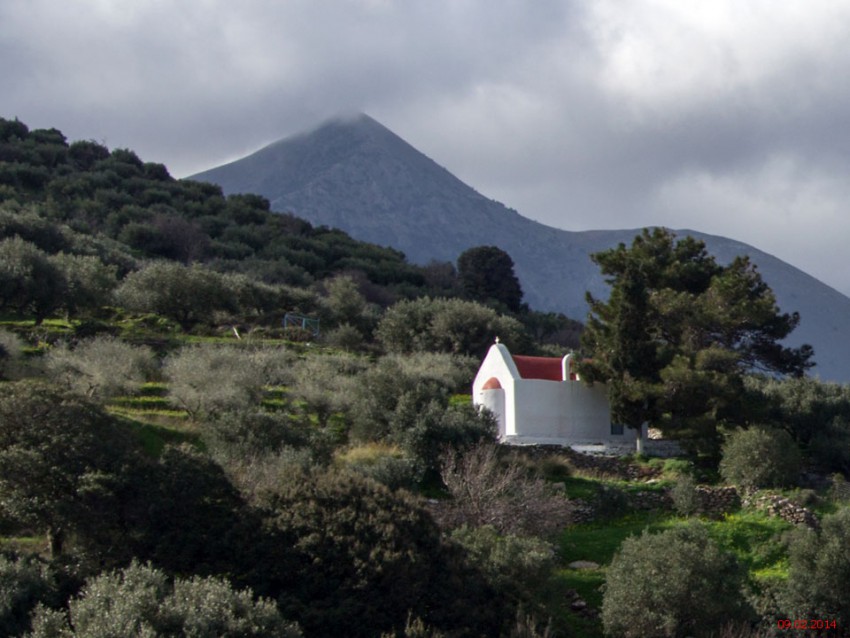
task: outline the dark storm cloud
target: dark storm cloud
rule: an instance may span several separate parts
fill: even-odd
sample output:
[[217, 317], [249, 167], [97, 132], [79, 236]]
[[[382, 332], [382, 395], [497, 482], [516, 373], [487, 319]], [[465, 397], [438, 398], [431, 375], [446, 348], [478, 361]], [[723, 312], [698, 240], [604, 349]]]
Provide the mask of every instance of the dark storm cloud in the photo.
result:
[[111, 1], [5, 0], [0, 6], [0, 116], [17, 116], [32, 126], [56, 126], [72, 139], [89, 138], [135, 149], [146, 160], [165, 162], [178, 177], [234, 159], [278, 138], [301, 131], [337, 113], [364, 110], [487, 195], [545, 223], [575, 229], [633, 227], [654, 224], [694, 228], [744, 240], [794, 263], [847, 292], [850, 279], [843, 279], [844, 242], [850, 228], [847, 214], [850, 99], [845, 81], [850, 3], [828, 0], [782, 3], [748, 0], [683, 3], [676, 0], [518, 1], [449, 0], [422, 2], [382, 0]]

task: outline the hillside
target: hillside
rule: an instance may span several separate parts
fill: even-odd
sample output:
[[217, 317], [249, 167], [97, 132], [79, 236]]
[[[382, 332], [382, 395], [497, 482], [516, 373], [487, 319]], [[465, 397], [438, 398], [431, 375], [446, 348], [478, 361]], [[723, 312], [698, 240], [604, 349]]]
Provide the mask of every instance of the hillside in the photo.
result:
[[[735, 487], [703, 484], [718, 480], [717, 461], [700, 454], [687, 459], [598, 458], [563, 449], [495, 447], [492, 416], [473, 407], [468, 384], [494, 335], [528, 353], [541, 332], [566, 320], [524, 309], [513, 317], [466, 298], [446, 264], [428, 268], [409, 264], [399, 251], [354, 240], [345, 232], [269, 211], [269, 201], [257, 195], [224, 195], [214, 184], [172, 179], [163, 165], [141, 161], [132, 151], [65, 139], [62, 133], [0, 118], [0, 581], [4, 583], [0, 636], [128, 635], [127, 627], [149, 627], [151, 635], [306, 638], [329, 636], [571, 636], [593, 638], [614, 634], [624, 618], [643, 635], [657, 635], [658, 614], [677, 634], [754, 636], [791, 618], [817, 618], [823, 628], [843, 627], [848, 596], [823, 573], [848, 573], [848, 561], [831, 550], [850, 539], [846, 477], [850, 462], [850, 386], [749, 376], [734, 421], [768, 426], [737, 431], [743, 437], [724, 480], [746, 486], [782, 465], [791, 490], [763, 492], [739, 505]], [[322, 335], [279, 324], [288, 309], [321, 317]], [[789, 464], [795, 444], [802, 447], [807, 473]], [[818, 525], [821, 532], [790, 534], [794, 525]]]
[[[535, 309], [558, 311], [581, 320], [586, 315], [585, 291], [605, 297], [605, 284], [588, 255], [632, 239], [637, 229], [572, 232], [539, 224], [480, 194], [367, 115], [352, 118], [331, 121], [314, 130], [278, 141], [241, 160], [194, 175], [193, 179], [219, 184], [225, 193], [258, 193], [269, 199], [272, 210], [293, 213], [311, 222], [339, 228], [359, 239], [399, 249], [413, 262], [454, 261], [463, 250], [476, 245], [497, 245], [513, 257], [527, 302]], [[850, 382], [850, 327], [842, 319], [850, 314], [850, 299], [802, 271], [754, 247], [728, 238], [708, 235], [690, 230], [677, 230], [678, 235], [691, 234], [705, 241], [710, 252], [724, 262], [739, 254], [748, 254], [775, 292], [783, 311], [800, 311], [803, 321], [790, 340], [792, 345], [813, 344], [818, 365], [814, 373], [825, 380]]]

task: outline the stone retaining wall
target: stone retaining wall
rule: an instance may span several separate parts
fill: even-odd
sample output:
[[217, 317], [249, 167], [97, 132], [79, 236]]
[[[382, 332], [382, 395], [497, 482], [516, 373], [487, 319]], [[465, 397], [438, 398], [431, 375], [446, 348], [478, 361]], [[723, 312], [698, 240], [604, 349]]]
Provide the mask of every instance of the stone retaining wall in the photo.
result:
[[744, 499], [744, 504], [766, 512], [772, 516], [776, 516], [796, 525], [804, 525], [813, 529], [819, 529], [820, 523], [816, 515], [810, 510], [793, 502], [785, 497], [773, 494], [755, 494]]

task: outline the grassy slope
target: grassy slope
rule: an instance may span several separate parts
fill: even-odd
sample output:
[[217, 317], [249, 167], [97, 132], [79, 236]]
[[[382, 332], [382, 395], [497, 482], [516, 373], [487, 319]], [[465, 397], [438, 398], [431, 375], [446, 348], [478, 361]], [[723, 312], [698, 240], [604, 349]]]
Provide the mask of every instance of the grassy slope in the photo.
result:
[[[604, 521], [570, 526], [558, 538], [559, 566], [550, 585], [544, 594], [546, 607], [555, 614], [555, 627], [567, 628], [573, 636], [602, 637], [600, 621], [580, 617], [570, 611], [568, 592], [574, 589], [593, 608], [601, 607], [605, 571], [623, 540], [644, 530], [658, 531], [688, 522], [670, 512], [630, 512], [615, 513]], [[724, 548], [733, 552], [748, 569], [754, 582], [767, 578], [783, 578], [787, 576], [787, 554], [780, 537], [792, 526], [761, 513], [741, 511], [715, 521], [705, 520], [711, 535]], [[198, 429], [184, 411], [177, 409], [168, 401], [166, 383], [149, 381], [130, 396], [117, 397], [108, 403], [107, 409], [121, 418], [122, 422], [136, 431], [147, 451], [155, 456], [165, 445], [183, 443], [201, 445]], [[571, 498], [591, 499], [605, 487], [628, 491], [660, 489], [662, 485], [647, 485], [578, 474], [553, 477], [564, 484], [566, 494]], [[42, 539], [22, 538], [0, 539], [0, 547], [39, 552], [43, 544]], [[57, 320], [46, 322], [43, 329], [56, 338], [73, 332], [73, 324]], [[263, 402], [272, 405], [285, 402], [286, 388], [268, 388]], [[206, 338], [170, 335], [177, 343], [200, 342], [219, 343], [236, 339]], [[578, 560], [591, 561], [600, 565], [599, 569], [570, 569], [567, 564]], [[458, 396], [453, 399], [459, 403], [469, 399]], [[9, 328], [12, 322], [3, 322]]]

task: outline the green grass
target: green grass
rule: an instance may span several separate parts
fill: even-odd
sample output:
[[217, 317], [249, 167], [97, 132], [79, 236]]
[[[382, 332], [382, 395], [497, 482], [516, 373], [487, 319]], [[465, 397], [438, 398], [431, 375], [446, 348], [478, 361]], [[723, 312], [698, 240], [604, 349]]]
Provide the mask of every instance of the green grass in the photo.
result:
[[600, 489], [599, 481], [591, 479], [574, 476], [570, 476], [558, 481], [563, 483], [565, 487], [565, 493], [568, 498], [589, 500], [594, 498]]
[[[669, 512], [634, 512], [618, 519], [573, 526], [563, 532], [558, 541], [561, 568], [556, 571], [553, 587], [560, 592], [574, 588], [591, 607], [601, 608], [606, 569], [625, 538], [647, 531], [652, 533], [691, 523], [691, 519], [685, 519]], [[722, 520], [701, 520], [708, 530], [710, 536], [725, 550], [733, 553], [755, 581], [760, 582], [782, 580], [787, 578], [788, 570], [787, 548], [783, 537], [793, 528], [792, 524], [756, 511], [741, 511], [726, 515]], [[602, 635], [599, 624], [578, 617], [559, 607], [557, 598], [553, 598], [555, 613], [564, 620], [574, 635], [586, 638], [595, 638]], [[579, 560], [591, 561], [600, 565], [600, 569], [586, 570], [568, 569], [567, 564]], [[582, 490], [591, 489], [586, 485], [580, 485]]]
[[200, 434], [191, 427], [176, 428], [170, 425], [164, 425], [142, 420], [123, 414], [121, 420], [137, 436], [145, 452], [153, 456], [159, 456], [166, 445], [178, 445], [187, 443], [201, 448]]
[[449, 399], [449, 404], [453, 406], [457, 406], [472, 405], [472, 398], [470, 394], [452, 394]]
[[167, 398], [159, 396], [125, 396], [112, 399], [109, 403], [112, 406], [129, 408], [141, 411], [148, 410], [171, 410], [171, 404]]
[[22, 554], [42, 554], [46, 556], [48, 552], [46, 540], [43, 536], [36, 537], [26, 536], [19, 537], [15, 536], [4, 537], [0, 535], [0, 551], [9, 551]]
[[705, 521], [710, 535], [722, 548], [735, 554], [738, 559], [753, 576], [787, 577], [787, 549], [782, 538], [795, 526], [783, 520], [758, 511], [743, 511], [726, 515], [722, 521]]
[[[605, 569], [625, 539], [641, 533], [646, 528], [655, 531], [667, 527], [673, 515], [648, 512], [635, 512], [616, 520], [578, 525], [566, 529], [560, 536], [559, 547], [562, 567], [555, 574], [555, 587], [563, 592], [573, 588], [592, 607], [599, 609], [602, 603], [602, 587], [605, 581]], [[569, 628], [572, 635], [587, 638], [595, 638], [603, 635], [598, 621], [591, 621], [572, 614], [565, 608], [555, 612]], [[577, 560], [591, 561], [600, 565], [599, 569], [572, 570], [566, 566]]]
[[141, 387], [138, 394], [142, 396], [166, 396], [168, 392], [168, 387], [166, 383], [162, 382], [146, 382]]

